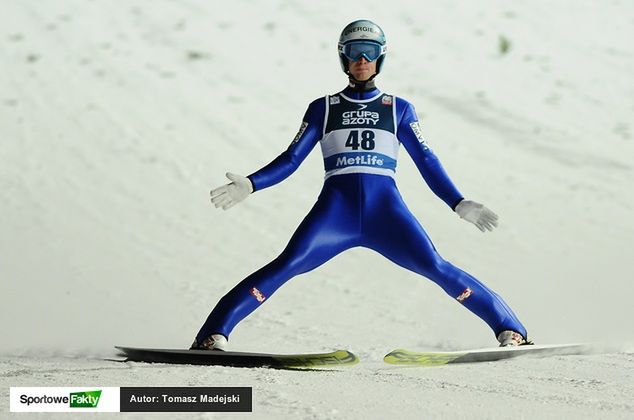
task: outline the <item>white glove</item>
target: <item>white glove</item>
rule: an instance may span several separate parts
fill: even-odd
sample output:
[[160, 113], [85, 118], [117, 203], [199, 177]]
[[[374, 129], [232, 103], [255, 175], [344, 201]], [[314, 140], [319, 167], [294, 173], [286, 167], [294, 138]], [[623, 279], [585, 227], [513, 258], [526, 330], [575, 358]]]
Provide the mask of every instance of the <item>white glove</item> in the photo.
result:
[[483, 233], [487, 230], [491, 231], [498, 226], [498, 216], [493, 212], [480, 203], [468, 200], [463, 200], [456, 206], [455, 211], [461, 218], [476, 225]]
[[217, 208], [221, 207], [226, 210], [232, 207], [236, 204], [244, 200], [250, 194], [253, 192], [253, 187], [250, 180], [246, 177], [228, 172], [225, 176], [233, 182], [230, 183], [215, 189], [210, 192], [211, 197], [211, 201], [215, 206]]

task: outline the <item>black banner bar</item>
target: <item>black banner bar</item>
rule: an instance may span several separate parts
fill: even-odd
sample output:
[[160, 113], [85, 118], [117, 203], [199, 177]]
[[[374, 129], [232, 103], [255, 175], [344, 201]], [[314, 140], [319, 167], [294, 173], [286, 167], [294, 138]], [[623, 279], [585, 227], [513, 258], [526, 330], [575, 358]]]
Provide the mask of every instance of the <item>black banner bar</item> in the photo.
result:
[[120, 387], [120, 412], [252, 412], [252, 388], [248, 387]]

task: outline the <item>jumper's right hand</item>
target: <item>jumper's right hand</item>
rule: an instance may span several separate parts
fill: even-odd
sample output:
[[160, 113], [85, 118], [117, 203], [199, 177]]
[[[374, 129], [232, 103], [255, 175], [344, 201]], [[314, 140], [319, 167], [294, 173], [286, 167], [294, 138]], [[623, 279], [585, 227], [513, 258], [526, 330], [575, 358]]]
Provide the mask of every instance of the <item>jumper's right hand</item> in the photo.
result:
[[226, 175], [228, 179], [233, 182], [230, 183], [210, 191], [212, 205], [213, 203], [216, 208], [222, 207], [224, 211], [247, 198], [253, 191], [253, 186], [250, 180], [246, 177], [228, 172]]

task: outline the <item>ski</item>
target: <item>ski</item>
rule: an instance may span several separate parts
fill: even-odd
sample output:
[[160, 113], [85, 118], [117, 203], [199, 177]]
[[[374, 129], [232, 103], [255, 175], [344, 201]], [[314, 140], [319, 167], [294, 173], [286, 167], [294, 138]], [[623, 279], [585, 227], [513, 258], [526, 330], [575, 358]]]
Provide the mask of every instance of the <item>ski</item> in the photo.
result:
[[234, 367], [263, 367], [285, 369], [313, 369], [356, 365], [359, 361], [359, 357], [346, 350], [338, 350], [328, 353], [306, 354], [275, 354], [198, 350], [168, 349], [139, 348], [114, 346], [126, 356], [125, 361], [176, 364], [211, 365]]
[[434, 351], [430, 352], [423, 352], [400, 349], [394, 350], [384, 357], [384, 361], [389, 364], [397, 365], [420, 366], [436, 366], [459, 363], [468, 363], [489, 362], [524, 356], [543, 357], [558, 355], [573, 355], [588, 354], [590, 350], [588, 346], [584, 344], [557, 344], [553, 345], [526, 345], [514, 347], [499, 347], [459, 351], [441, 352]]

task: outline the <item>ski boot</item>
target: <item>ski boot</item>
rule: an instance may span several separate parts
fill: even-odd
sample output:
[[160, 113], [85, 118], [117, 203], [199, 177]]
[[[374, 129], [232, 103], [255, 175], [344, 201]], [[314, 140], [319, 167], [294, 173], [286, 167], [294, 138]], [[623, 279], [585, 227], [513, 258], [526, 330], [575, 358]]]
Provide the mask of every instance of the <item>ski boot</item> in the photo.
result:
[[190, 348], [190, 350], [206, 350], [225, 351], [228, 344], [228, 340], [224, 335], [218, 334], [213, 334], [207, 338], [200, 343], [195, 339], [193, 343]]
[[497, 338], [500, 343], [500, 347], [517, 346], [526, 345], [530, 345], [534, 342], [529, 341], [520, 334], [514, 331], [510, 330], [505, 330], [500, 333]]

